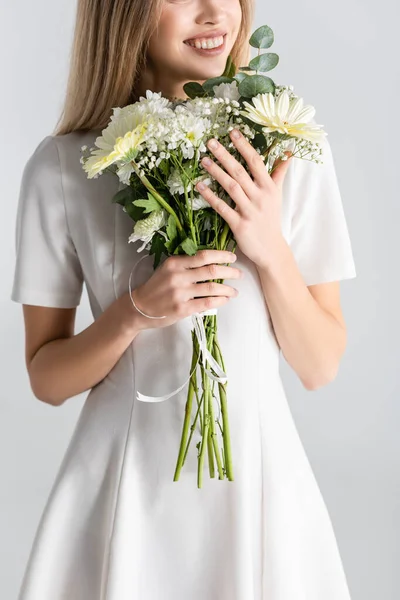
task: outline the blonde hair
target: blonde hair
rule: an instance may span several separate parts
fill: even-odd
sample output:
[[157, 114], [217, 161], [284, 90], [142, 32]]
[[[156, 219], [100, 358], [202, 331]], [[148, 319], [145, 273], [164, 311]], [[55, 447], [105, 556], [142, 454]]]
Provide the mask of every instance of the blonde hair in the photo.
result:
[[[54, 131], [54, 135], [61, 135], [77, 130], [104, 129], [108, 124], [113, 107], [123, 107], [138, 100], [135, 90], [138, 77], [145, 65], [149, 39], [157, 27], [165, 0], [78, 0], [74, 37], [72, 46], [69, 75], [63, 109]], [[254, 0], [240, 0], [242, 15], [240, 30], [231, 52], [232, 59], [236, 67], [247, 65], [250, 59], [250, 48], [248, 41], [250, 36], [254, 12]]]

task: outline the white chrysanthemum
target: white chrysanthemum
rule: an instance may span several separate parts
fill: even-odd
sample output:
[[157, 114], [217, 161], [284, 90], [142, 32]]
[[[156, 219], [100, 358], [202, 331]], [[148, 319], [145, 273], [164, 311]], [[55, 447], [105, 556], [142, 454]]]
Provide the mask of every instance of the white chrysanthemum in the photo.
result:
[[210, 129], [211, 125], [210, 119], [198, 117], [187, 111], [185, 112], [178, 121], [179, 126], [183, 134], [183, 141], [180, 147], [184, 158], [188, 159], [192, 159], [194, 155], [195, 149], [205, 152], [206, 150], [203, 140], [207, 133]]
[[195, 196], [191, 202], [192, 202], [192, 210], [194, 211], [205, 208], [210, 208], [210, 206], [211, 206], [207, 200], [200, 196]]
[[238, 85], [237, 81], [234, 81], [230, 83], [222, 83], [218, 85], [213, 87], [213, 92], [214, 90], [215, 97], [222, 98], [227, 98], [230, 100], [239, 100], [240, 94], [238, 89]]
[[168, 189], [171, 195], [184, 194], [184, 186], [179, 168], [174, 168], [171, 172], [168, 178], [167, 183]]
[[[172, 105], [171, 101], [167, 98], [163, 97], [161, 92], [157, 93], [150, 90], [146, 90], [146, 97], [140, 96], [139, 99], [139, 104], [146, 110], [148, 114], [154, 114], [159, 115], [165, 112], [166, 109], [170, 109]], [[166, 112], [170, 112], [170, 110], [166, 111]]]
[[162, 97], [162, 93], [157, 93], [147, 90], [146, 93], [146, 97], [140, 96], [139, 101], [123, 107], [114, 107], [112, 116], [111, 117], [111, 121], [123, 118], [133, 112], [138, 112], [149, 115], [161, 115], [165, 113], [172, 112], [170, 108], [171, 102], [166, 98]]
[[[175, 194], [183, 195], [185, 192], [184, 185], [181, 172], [178, 168], [172, 170], [167, 182], [168, 189], [171, 195], [177, 195]], [[206, 176], [199, 176], [193, 180], [193, 183], [189, 181], [187, 183], [187, 192], [189, 193], [196, 186], [199, 181], [204, 181], [208, 186], [212, 186], [212, 181], [210, 177]], [[195, 197], [193, 201], [193, 210], [197, 210], [201, 208], [210, 207], [210, 205], [204, 198], [200, 197]]]
[[138, 250], [138, 252], [142, 251], [145, 247], [152, 239], [153, 235], [162, 227], [167, 223], [167, 212], [163, 209], [158, 211], [154, 211], [147, 217], [136, 222], [134, 228], [133, 233], [129, 236], [128, 242], [135, 242], [139, 240], [143, 241], [143, 245]]
[[314, 142], [319, 142], [325, 137], [326, 133], [321, 129], [322, 125], [310, 124], [315, 114], [315, 108], [310, 105], [303, 107], [303, 98], [290, 99], [288, 91], [283, 90], [276, 99], [272, 93], [267, 93], [259, 94], [252, 99], [252, 104], [246, 101], [243, 103], [247, 108], [239, 113], [256, 123], [263, 125], [263, 131], [265, 134], [273, 132], [277, 132], [295, 137], [304, 139]]

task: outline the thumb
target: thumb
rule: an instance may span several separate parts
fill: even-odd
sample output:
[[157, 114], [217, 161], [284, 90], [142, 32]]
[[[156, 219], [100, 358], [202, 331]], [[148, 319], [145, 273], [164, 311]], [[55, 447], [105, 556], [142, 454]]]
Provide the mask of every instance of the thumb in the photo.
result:
[[273, 168], [273, 172], [271, 173], [271, 177], [276, 185], [281, 188], [291, 161], [293, 152], [289, 151], [285, 151], [284, 154], [289, 157], [285, 160], [279, 159], [276, 160]]

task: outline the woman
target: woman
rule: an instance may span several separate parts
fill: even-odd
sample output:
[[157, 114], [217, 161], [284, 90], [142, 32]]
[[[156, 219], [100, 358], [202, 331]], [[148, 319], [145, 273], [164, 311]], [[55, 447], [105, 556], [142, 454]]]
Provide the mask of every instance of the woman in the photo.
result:
[[[339, 281], [357, 276], [329, 143], [321, 165], [296, 159], [280, 163], [273, 178], [257, 170], [262, 186], [238, 174], [238, 211], [226, 215], [236, 227], [238, 246], [236, 263], [227, 252], [209, 250], [193, 257], [177, 256], [166, 260], [153, 272], [151, 256], [135, 270], [132, 295], [137, 306], [149, 316], [168, 315], [166, 320], [149, 319], [134, 308], [128, 290], [128, 277], [138, 257], [137, 246], [126, 242], [134, 224], [120, 206], [110, 202], [119, 182], [108, 172], [97, 180], [88, 180], [79, 161], [81, 146], [91, 146], [108, 121], [112, 108], [133, 102], [149, 90], [184, 99], [183, 85], [189, 80], [203, 81], [222, 72], [229, 52], [237, 65], [246, 64], [254, 8], [250, 0], [79, 0], [74, 47], [64, 115], [56, 133], [43, 138], [27, 163], [22, 179], [17, 221], [17, 257], [12, 300], [24, 304], [27, 365], [33, 392], [38, 399], [56, 406], [84, 391], [90, 390], [38, 527], [19, 600], [349, 600], [349, 593], [331, 522], [290, 413], [279, 373], [280, 350], [309, 391], [333, 381], [345, 348], [346, 332], [339, 301]], [[188, 375], [191, 342], [187, 316], [211, 307], [219, 307], [219, 335], [227, 370], [234, 481], [204, 478], [202, 490], [196, 487], [197, 457], [192, 447], [177, 483], [173, 481], [186, 397], [185, 390], [167, 401], [154, 404], [136, 401], [136, 391], [156, 396], [176, 388]], [[222, 54], [206, 57], [185, 42], [192, 38], [226, 35]], [[95, 322], [78, 334], [74, 333], [75, 315], [85, 283]], [[215, 150], [226, 170], [210, 165], [209, 171], [227, 185], [236, 167], [221, 148]], [[244, 137], [235, 142], [244, 156], [252, 157]], [[219, 211], [218, 201], [207, 189], [201, 193]], [[196, 283], [219, 278], [227, 281], [223, 284]]]

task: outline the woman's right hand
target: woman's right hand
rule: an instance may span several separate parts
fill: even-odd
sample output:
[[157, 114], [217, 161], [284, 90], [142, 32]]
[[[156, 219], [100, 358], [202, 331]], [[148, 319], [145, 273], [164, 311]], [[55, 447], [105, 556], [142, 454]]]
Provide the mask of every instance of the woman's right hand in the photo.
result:
[[228, 266], [222, 263], [232, 263], [237, 256], [228, 251], [207, 249], [198, 251], [195, 256], [181, 255], [174, 255], [169, 257], [159, 266], [145, 283], [132, 290], [132, 298], [139, 309], [150, 316], [167, 316], [163, 319], [151, 319], [142, 315], [132, 304], [132, 308], [135, 312], [135, 324], [139, 330], [165, 327], [197, 312], [201, 312], [224, 305], [233, 297], [237, 296], [238, 292], [235, 288], [226, 284], [209, 281], [215, 279], [237, 279], [243, 277], [243, 271], [239, 268]]

